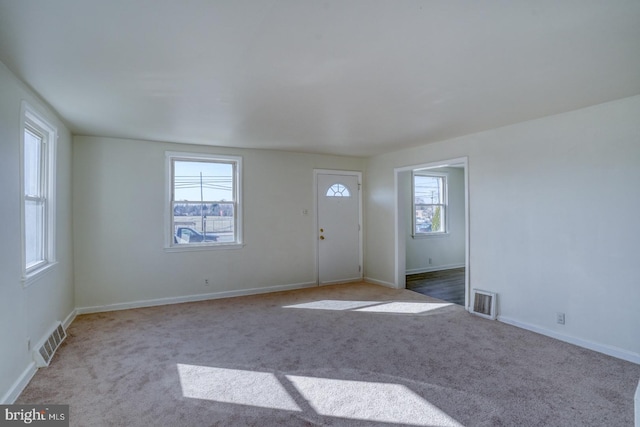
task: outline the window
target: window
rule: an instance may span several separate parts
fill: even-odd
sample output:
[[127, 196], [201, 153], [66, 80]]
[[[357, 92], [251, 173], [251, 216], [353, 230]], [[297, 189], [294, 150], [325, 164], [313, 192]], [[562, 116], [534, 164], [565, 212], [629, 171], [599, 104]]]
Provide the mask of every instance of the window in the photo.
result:
[[23, 103], [21, 118], [21, 143], [22, 229], [23, 281], [28, 284], [55, 263], [55, 241], [54, 237], [55, 227], [55, 200], [54, 196], [55, 174], [55, 147], [57, 136], [57, 130], [44, 119], [28, 103]]
[[326, 197], [350, 197], [350, 193], [348, 189], [348, 188], [341, 184], [335, 183], [337, 184], [334, 184], [327, 190]]
[[447, 232], [447, 176], [443, 174], [439, 174], [422, 172], [415, 172], [413, 175], [413, 210], [414, 214], [413, 219], [413, 230], [414, 236], [441, 234]]
[[242, 243], [241, 222], [241, 199], [240, 194], [241, 158], [236, 156], [213, 156], [200, 154], [167, 152], [168, 200], [167, 248], [186, 249], [228, 248]]

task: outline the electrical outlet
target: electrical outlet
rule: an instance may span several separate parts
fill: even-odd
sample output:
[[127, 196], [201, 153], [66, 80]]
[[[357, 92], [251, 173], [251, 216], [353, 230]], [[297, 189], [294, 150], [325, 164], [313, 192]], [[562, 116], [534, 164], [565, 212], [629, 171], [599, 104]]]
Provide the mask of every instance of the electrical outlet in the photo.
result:
[[205, 286], [209, 286], [210, 284], [210, 282], [208, 278], [205, 278], [204, 280], [204, 284]]
[[560, 324], [564, 325], [565, 323], [565, 314], [560, 312], [558, 312], [557, 315], [557, 323]]
[[428, 264], [431, 265], [432, 263], [432, 258], [428, 258]]

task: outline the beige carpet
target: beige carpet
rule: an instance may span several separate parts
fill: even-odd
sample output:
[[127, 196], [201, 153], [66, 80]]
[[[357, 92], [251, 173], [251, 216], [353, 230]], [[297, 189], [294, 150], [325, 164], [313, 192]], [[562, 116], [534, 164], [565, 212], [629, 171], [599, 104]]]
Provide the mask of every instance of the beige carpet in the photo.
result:
[[69, 336], [49, 367], [39, 371], [16, 403], [70, 404], [72, 426], [346, 425], [487, 426], [633, 426], [633, 393], [640, 377], [640, 366], [506, 325], [472, 316], [463, 309], [407, 290], [398, 291], [367, 284], [350, 284], [263, 295], [79, 316], [68, 330]]

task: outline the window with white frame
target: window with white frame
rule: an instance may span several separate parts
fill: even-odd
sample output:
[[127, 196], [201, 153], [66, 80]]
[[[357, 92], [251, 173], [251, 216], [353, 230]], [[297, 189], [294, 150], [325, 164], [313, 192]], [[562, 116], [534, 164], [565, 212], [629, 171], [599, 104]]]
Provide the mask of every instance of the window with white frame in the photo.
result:
[[57, 130], [27, 103], [23, 103], [21, 119], [21, 170], [22, 202], [23, 279], [26, 284], [55, 263], [55, 199], [54, 195], [55, 181], [55, 161]]
[[167, 248], [221, 248], [242, 244], [241, 201], [241, 156], [222, 156], [187, 153], [167, 152], [168, 202]]
[[326, 197], [349, 197], [351, 196], [348, 188], [342, 184], [338, 183], [334, 184], [330, 187], [329, 188], [326, 193]]
[[446, 174], [440, 174], [417, 171], [413, 173], [413, 232], [414, 236], [423, 236], [447, 233], [447, 178]]

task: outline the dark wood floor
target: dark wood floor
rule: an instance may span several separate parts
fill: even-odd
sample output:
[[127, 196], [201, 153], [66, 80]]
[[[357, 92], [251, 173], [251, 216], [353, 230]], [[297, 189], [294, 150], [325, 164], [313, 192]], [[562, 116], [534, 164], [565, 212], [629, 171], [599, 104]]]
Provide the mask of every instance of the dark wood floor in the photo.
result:
[[406, 276], [406, 288], [413, 291], [449, 302], [461, 305], [464, 305], [465, 301], [464, 295], [465, 289], [465, 267], [453, 269], [415, 274]]

